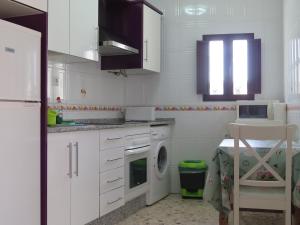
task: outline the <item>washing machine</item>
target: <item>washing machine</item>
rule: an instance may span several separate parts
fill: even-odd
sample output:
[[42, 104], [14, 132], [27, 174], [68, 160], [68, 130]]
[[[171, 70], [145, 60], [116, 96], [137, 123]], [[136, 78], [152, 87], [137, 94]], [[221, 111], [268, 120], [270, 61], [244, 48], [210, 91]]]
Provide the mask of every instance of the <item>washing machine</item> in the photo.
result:
[[169, 170], [170, 158], [170, 126], [152, 126], [151, 129], [151, 144], [149, 170], [149, 190], [146, 196], [146, 201], [147, 205], [151, 205], [165, 197], [169, 194], [170, 190], [170, 174]]

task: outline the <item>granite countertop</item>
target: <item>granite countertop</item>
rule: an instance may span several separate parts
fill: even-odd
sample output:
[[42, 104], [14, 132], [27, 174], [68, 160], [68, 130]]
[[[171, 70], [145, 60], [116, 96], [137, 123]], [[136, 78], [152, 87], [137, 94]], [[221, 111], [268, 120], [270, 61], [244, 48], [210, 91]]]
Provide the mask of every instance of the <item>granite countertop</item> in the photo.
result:
[[75, 120], [76, 124], [74, 125], [57, 125], [52, 127], [48, 127], [48, 133], [53, 133], [74, 132], [79, 131], [100, 130], [107, 129], [122, 128], [133, 127], [146, 126], [167, 125], [171, 125], [175, 124], [175, 119], [173, 118], [159, 118], [154, 121], [149, 121], [135, 122], [137, 121], [129, 122], [125, 122], [124, 120], [116, 119], [103, 119], [81, 120]]

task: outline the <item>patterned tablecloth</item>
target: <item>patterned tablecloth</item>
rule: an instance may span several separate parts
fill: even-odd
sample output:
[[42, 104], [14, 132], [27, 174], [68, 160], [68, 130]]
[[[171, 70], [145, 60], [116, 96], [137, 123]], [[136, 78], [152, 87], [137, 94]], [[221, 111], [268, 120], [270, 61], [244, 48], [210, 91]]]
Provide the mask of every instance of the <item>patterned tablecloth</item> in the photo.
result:
[[[224, 139], [217, 149], [212, 160], [209, 164], [208, 172], [204, 194], [204, 199], [212, 204], [219, 212], [230, 213], [233, 200], [233, 160], [233, 150], [234, 143], [233, 139]], [[296, 207], [300, 208], [300, 145], [293, 145], [294, 150], [293, 161], [293, 173], [292, 182], [293, 194], [292, 199], [293, 203]], [[283, 146], [277, 150], [267, 162], [273, 169], [279, 173], [281, 177], [285, 178], [285, 155], [283, 152], [286, 146]], [[240, 159], [240, 174], [241, 176], [248, 172], [257, 162], [256, 158], [246, 148], [242, 148]], [[249, 144], [262, 156], [266, 154], [274, 145], [274, 141], [252, 141], [248, 140]], [[260, 180], [274, 180], [274, 176], [264, 168], [261, 168], [252, 175], [251, 179]], [[239, 146], [244, 146], [241, 142]]]

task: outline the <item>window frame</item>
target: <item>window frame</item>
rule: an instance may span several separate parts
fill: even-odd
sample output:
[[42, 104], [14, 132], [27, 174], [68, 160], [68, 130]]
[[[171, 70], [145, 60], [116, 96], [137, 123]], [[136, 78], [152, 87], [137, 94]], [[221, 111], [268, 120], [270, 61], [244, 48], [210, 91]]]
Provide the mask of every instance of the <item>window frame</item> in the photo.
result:
[[[207, 42], [211, 41], [222, 40], [224, 43], [224, 95], [217, 95], [203, 94], [203, 101], [225, 101], [248, 100], [255, 100], [255, 93], [249, 93], [246, 95], [233, 95], [233, 69], [232, 71], [233, 64], [233, 60], [232, 56], [233, 52], [232, 50], [233, 40], [254, 40], [254, 33], [237, 33], [235, 34], [221, 34], [203, 35], [203, 41]], [[209, 70], [207, 75], [208, 89], [209, 87]], [[201, 62], [197, 61], [197, 64], [201, 64]], [[258, 66], [260, 66], [260, 57]], [[248, 84], [249, 82], [249, 76], [248, 78]]]

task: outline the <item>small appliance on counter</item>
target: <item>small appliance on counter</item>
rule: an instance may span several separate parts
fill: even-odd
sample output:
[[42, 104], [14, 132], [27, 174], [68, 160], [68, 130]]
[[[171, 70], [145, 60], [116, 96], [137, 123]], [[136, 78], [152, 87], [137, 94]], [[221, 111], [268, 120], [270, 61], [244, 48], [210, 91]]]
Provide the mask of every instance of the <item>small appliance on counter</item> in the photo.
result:
[[237, 101], [237, 116], [236, 123], [251, 124], [276, 125], [286, 124], [287, 113], [286, 112], [286, 105], [285, 103], [281, 103], [277, 100], [256, 100], [252, 101]]
[[151, 106], [148, 107], [142, 106], [138, 107], [126, 107], [125, 118], [126, 121], [154, 121], [156, 120], [155, 111], [155, 107]]

